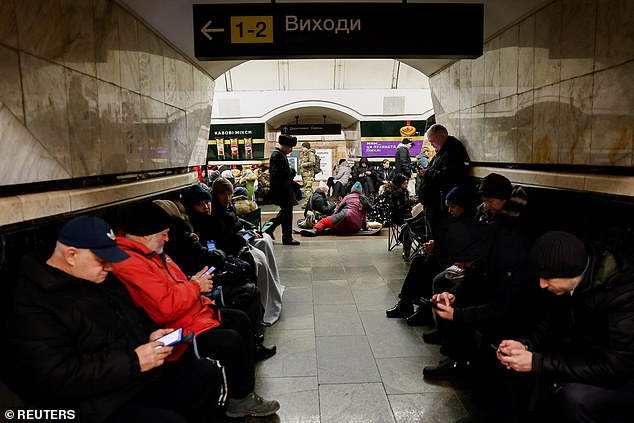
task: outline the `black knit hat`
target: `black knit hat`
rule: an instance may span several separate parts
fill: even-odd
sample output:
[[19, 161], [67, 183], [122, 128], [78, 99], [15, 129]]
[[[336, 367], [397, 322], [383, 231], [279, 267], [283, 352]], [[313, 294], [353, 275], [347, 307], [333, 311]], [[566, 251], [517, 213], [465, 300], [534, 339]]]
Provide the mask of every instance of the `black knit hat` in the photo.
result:
[[123, 220], [122, 227], [125, 232], [132, 235], [143, 236], [156, 234], [169, 228], [170, 218], [166, 211], [158, 205], [152, 202], [142, 202], [130, 208]]
[[285, 146], [294, 147], [297, 145], [297, 139], [296, 137], [283, 134], [281, 134], [278, 139], [278, 143]]
[[190, 209], [199, 202], [204, 200], [208, 201], [212, 200], [211, 194], [200, 185], [192, 185], [183, 195], [183, 204], [186, 208]]
[[536, 271], [539, 277], [547, 279], [558, 278], [570, 278], [578, 276], [582, 274], [588, 262], [588, 256], [586, 248], [581, 240], [568, 232], [560, 231], [552, 231], [546, 233], [536, 240], [531, 249], [531, 260]]
[[475, 202], [475, 187], [464, 185], [459, 185], [461, 186], [456, 186], [449, 191], [445, 198], [446, 202], [457, 205], [466, 209], [467, 208], [472, 206]]
[[510, 180], [500, 174], [492, 173], [482, 179], [479, 188], [479, 194], [484, 197], [504, 200], [508, 200], [511, 196], [512, 190], [512, 186]]

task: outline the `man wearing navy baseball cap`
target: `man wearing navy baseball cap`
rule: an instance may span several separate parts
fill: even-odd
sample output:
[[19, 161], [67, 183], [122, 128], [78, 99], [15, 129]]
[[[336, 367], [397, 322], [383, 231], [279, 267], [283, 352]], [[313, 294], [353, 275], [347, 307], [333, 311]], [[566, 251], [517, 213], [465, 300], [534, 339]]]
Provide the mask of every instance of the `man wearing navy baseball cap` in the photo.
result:
[[142, 311], [135, 307], [120, 281], [106, 279], [113, 263], [122, 262], [130, 257], [116, 245], [114, 233], [106, 222], [96, 216], [81, 216], [72, 219], [61, 228], [53, 254], [44, 262], [28, 255], [22, 259], [20, 278], [15, 286], [7, 322], [7, 347], [11, 373], [8, 384], [29, 405], [37, 408], [66, 410], [66, 418], [87, 422], [159, 421], [172, 423], [188, 421], [209, 421], [223, 389], [222, 376], [219, 367], [206, 360], [172, 363], [164, 362], [174, 349], [157, 340], [174, 329], [158, 329]]

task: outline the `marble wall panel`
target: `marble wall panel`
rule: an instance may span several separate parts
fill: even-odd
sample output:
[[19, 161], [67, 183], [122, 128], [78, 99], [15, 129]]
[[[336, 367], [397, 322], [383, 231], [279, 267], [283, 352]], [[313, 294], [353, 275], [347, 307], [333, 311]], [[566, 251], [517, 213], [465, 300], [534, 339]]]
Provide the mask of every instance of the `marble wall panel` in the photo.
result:
[[60, 0], [40, 1], [42, 0], [21, 0], [15, 2], [15, 6], [17, 29], [20, 49], [36, 56], [54, 61], [58, 63], [63, 64], [64, 46]]
[[535, 14], [536, 26], [540, 29], [535, 31], [535, 53], [534, 86], [537, 88], [560, 81], [561, 61], [561, 0], [557, 0]]
[[98, 81], [98, 104], [100, 128], [100, 138], [99, 145], [101, 146], [102, 168], [103, 174], [113, 174], [125, 172], [127, 167], [126, 162], [126, 147], [125, 142], [121, 128], [121, 88], [115, 85], [102, 81]]
[[24, 123], [24, 117], [22, 97], [22, 91], [19, 64], [18, 55], [17, 51], [0, 45], [0, 101], [20, 120]]
[[516, 160], [519, 163], [530, 163], [532, 159], [533, 127], [533, 111], [534, 99], [533, 101], [534, 92], [531, 90], [517, 95], [517, 109], [516, 113], [517, 135]]
[[441, 97], [440, 81], [441, 79], [442, 73], [435, 75], [429, 79], [430, 93], [432, 103], [436, 116], [441, 115], [445, 113], [444, 105], [442, 104]]
[[442, 72], [440, 80], [441, 84], [440, 89], [440, 98], [446, 113], [453, 113], [460, 109], [460, 92], [459, 85], [460, 81], [459, 72], [459, 67], [458, 63], [455, 63]]
[[126, 158], [126, 171], [132, 171], [141, 170], [144, 151], [146, 150], [147, 139], [142, 119], [141, 104], [141, 97], [138, 93], [121, 88], [121, 127], [124, 143]]
[[0, 2], [0, 44], [4, 44], [11, 47], [17, 47], [18, 44], [17, 27], [15, 16], [15, 7], [14, 0], [4, 0]]
[[473, 106], [472, 97], [472, 83], [471, 79], [472, 67], [472, 60], [459, 60], [460, 81], [460, 85], [459, 108], [462, 110], [469, 109]]
[[458, 132], [454, 135], [462, 141], [468, 140], [473, 138], [470, 128], [471, 128], [471, 108], [467, 109], [464, 109], [459, 112], [459, 125]]
[[178, 56], [174, 49], [162, 42], [163, 50], [162, 48], [163, 56], [164, 77], [165, 85], [165, 103], [172, 105], [177, 105], [178, 101], [178, 83], [177, 70]]
[[95, 46], [96, 68], [98, 78], [116, 85], [120, 85], [121, 77], [119, 35], [118, 24], [119, 26], [118, 13], [118, 7], [112, 1], [106, 0], [94, 0], [94, 10]]
[[99, 127], [98, 90], [97, 80], [84, 74], [67, 69], [66, 74], [68, 93], [69, 140], [71, 159], [71, 170], [73, 177], [101, 175], [101, 141]]
[[2, 140], [2, 153], [0, 157], [0, 186], [69, 178], [70, 174], [26, 128], [23, 123], [19, 120], [0, 101], [0, 140]]
[[184, 111], [180, 109], [167, 105], [167, 121], [168, 125], [167, 134], [169, 140], [170, 146], [168, 161], [168, 167], [176, 167], [183, 166], [184, 163], [188, 163], [191, 151], [191, 147], [187, 141], [187, 126], [186, 115]]
[[75, 0], [60, 0], [63, 18], [64, 64], [68, 67], [77, 71], [85, 73], [91, 76], [96, 76], [94, 26], [93, 0], [84, 0], [79, 2]]
[[499, 99], [500, 95], [500, 37], [496, 37], [484, 44], [484, 101], [488, 102]]
[[513, 95], [499, 99], [499, 106], [497, 115], [497, 134], [499, 142], [499, 159], [501, 162], [512, 163], [516, 163], [517, 153], [518, 134], [517, 125], [517, 96]]
[[137, 34], [137, 21], [130, 14], [118, 8], [119, 36], [121, 84], [121, 87], [137, 93], [140, 92], [139, 82], [140, 78], [139, 71], [139, 44]]
[[590, 160], [592, 164], [626, 166], [632, 166], [632, 157], [634, 134], [634, 77], [634, 60], [626, 64], [605, 70], [594, 74], [592, 133], [591, 155]]
[[475, 106], [484, 103], [485, 99], [485, 68], [484, 55], [483, 55], [471, 61], [472, 65], [471, 67], [472, 71], [471, 77], [472, 91], [472, 104]]
[[594, 61], [595, 37], [595, 27], [597, 0], [562, 0], [562, 23], [561, 46], [561, 79], [564, 80], [592, 72]]
[[460, 130], [460, 115], [458, 111], [453, 113], [449, 113], [444, 116], [443, 124], [446, 128], [449, 134], [458, 134]]
[[518, 68], [517, 79], [518, 93], [522, 93], [533, 89], [534, 85], [535, 47], [534, 41], [535, 37], [535, 16], [530, 16], [519, 24], [518, 44], [519, 48], [518, 55]]
[[591, 143], [592, 125], [593, 75], [587, 75], [581, 77], [562, 81], [560, 91], [560, 133], [558, 145], [558, 157], [560, 163], [575, 164], [589, 164], [589, 151]]
[[161, 42], [157, 36], [143, 25], [139, 25], [139, 41], [145, 48], [139, 52], [139, 75], [140, 79], [139, 84], [141, 94], [148, 96], [160, 101], [165, 101], [165, 88], [162, 51]]
[[22, 78], [24, 95], [25, 120], [28, 130], [39, 140], [43, 143], [50, 152], [66, 169], [70, 169], [69, 132], [67, 116], [68, 101], [64, 69], [61, 65], [42, 60], [28, 54], [21, 53]]
[[503, 118], [500, 108], [500, 100], [494, 100], [484, 104], [484, 160], [489, 161], [496, 162], [500, 161], [500, 123]]
[[557, 151], [557, 146], [559, 138], [559, 98], [560, 84], [554, 84], [534, 90], [533, 129], [533, 136], [532, 155], [533, 163], [545, 163], [549, 164], [558, 162]]
[[517, 95], [518, 87], [518, 61], [519, 49], [518, 45], [519, 41], [519, 26], [515, 25], [501, 34], [499, 48], [500, 52], [499, 65], [499, 93], [501, 98]]
[[601, 0], [597, 2], [597, 22], [595, 58], [595, 71], [601, 70], [614, 65], [626, 62], [634, 58], [634, 3], [630, 0]]
[[143, 120], [145, 124], [145, 131], [147, 138], [147, 149], [144, 153], [144, 169], [155, 169], [164, 168], [169, 154], [169, 148], [167, 116], [166, 104], [150, 98], [142, 97], [142, 106]]
[[485, 134], [484, 105], [477, 105], [472, 108], [471, 119], [472, 125], [471, 134], [472, 138], [465, 144], [469, 156], [472, 161], [484, 161], [485, 153]]

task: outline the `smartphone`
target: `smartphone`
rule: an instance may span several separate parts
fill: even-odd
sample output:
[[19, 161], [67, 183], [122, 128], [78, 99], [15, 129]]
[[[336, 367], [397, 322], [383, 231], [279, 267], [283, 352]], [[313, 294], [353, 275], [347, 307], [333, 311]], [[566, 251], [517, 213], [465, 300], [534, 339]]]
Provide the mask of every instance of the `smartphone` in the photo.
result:
[[214, 266], [210, 266], [207, 271], [204, 272], [203, 275], [209, 275], [215, 272], [216, 268]]
[[507, 356], [510, 354], [507, 354], [500, 349], [499, 348], [499, 347], [494, 344], [490, 344], [491, 348], [492, 348], [497, 352], [498, 352], [503, 356]]
[[173, 345], [182, 341], [182, 336], [183, 328], [180, 328], [167, 334], [163, 336], [156, 340], [161, 342], [165, 345], [156, 347], [157, 348], [161, 348], [165, 346], [169, 346]]
[[423, 304], [428, 305], [435, 309], [440, 310], [441, 310], [436, 303], [431, 301], [431, 300], [424, 298], [420, 298], [420, 300]]
[[246, 241], [250, 241], [253, 237], [254, 239], [254, 235], [252, 233], [248, 232], [247, 232], [242, 236]]
[[209, 240], [208, 242], [207, 240], [207, 249], [210, 251], [212, 251], [216, 249], [215, 242], [213, 240]]

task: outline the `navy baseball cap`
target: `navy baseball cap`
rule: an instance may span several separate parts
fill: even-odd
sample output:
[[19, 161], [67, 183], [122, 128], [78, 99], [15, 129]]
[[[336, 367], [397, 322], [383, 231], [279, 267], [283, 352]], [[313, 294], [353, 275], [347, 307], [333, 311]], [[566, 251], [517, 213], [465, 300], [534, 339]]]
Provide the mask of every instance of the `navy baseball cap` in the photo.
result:
[[94, 216], [86, 215], [73, 218], [64, 225], [61, 230], [58, 237], [58, 241], [65, 245], [85, 249], [89, 249], [96, 255], [102, 259], [112, 263], [117, 263], [126, 260], [130, 256], [116, 245], [116, 237], [111, 227], [103, 220]]

